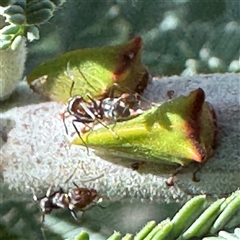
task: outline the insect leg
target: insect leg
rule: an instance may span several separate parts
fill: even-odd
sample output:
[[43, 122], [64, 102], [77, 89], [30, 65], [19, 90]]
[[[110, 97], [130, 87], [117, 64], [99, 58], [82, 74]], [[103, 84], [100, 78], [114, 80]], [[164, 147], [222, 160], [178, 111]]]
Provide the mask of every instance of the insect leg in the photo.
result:
[[99, 106], [97, 103], [88, 93], [87, 96], [92, 102], [94, 106], [94, 109], [99, 110], [100, 110], [101, 106], [101, 103]]
[[51, 184], [46, 193], [46, 197], [49, 198], [50, 197], [53, 186], [53, 184]]
[[71, 209], [69, 209], [71, 213], [71, 214], [76, 221], [78, 220], [77, 216], [75, 211]]
[[38, 201], [46, 197], [47, 197], [48, 199], [51, 194], [51, 192], [53, 185], [51, 185], [48, 189], [46, 193], [43, 197], [37, 197], [35, 189], [31, 187], [31, 188], [33, 195], [33, 200], [37, 202]]
[[80, 103], [81, 106], [84, 110], [91, 118], [91, 120], [90, 121], [88, 120], [90, 122], [94, 122], [96, 120], [96, 116], [92, 113], [90, 109], [83, 104]]
[[66, 119], [65, 121], [66, 117], [65, 114], [68, 112], [66, 111], [62, 114], [62, 118], [65, 130], [65, 131], [68, 136], [68, 130], [66, 124]]
[[183, 170], [183, 166], [181, 166], [177, 168], [172, 175], [168, 178], [166, 182], [167, 186], [174, 186], [174, 178], [177, 174]]
[[118, 137], [116, 133], [113, 131], [111, 130], [113, 129], [111, 129], [101, 120], [97, 118], [96, 120], [104, 127], [109, 130], [112, 134], [113, 136]]
[[192, 181], [197, 182], [201, 181], [200, 180], [200, 179], [201, 178], [197, 177], [197, 173], [201, 171], [201, 169], [206, 162], [200, 164], [196, 162], [191, 163], [194, 164], [196, 166], [194, 172], [193, 171]]
[[40, 198], [37, 197], [35, 190], [31, 187], [31, 188], [33, 195], [33, 200], [37, 202], [37, 201], [42, 199], [42, 197]]
[[6, 128], [6, 127], [2, 129], [4, 130], [0, 130], [0, 135], [3, 141], [6, 142], [7, 142], [8, 138], [7, 131], [6, 132]]
[[[92, 113], [89, 109], [84, 106], [82, 106], [84, 110], [88, 113], [88, 115], [92, 117], [92, 119], [97, 121], [104, 127], [110, 131], [113, 135], [117, 137], [117, 135], [108, 127], [107, 126], [101, 119], [97, 117], [93, 114]], [[100, 107], [98, 106], [96, 101], [92, 98], [91, 97], [90, 95], [87, 95], [89, 99], [93, 102], [94, 106], [94, 108], [100, 111]]]
[[77, 188], [79, 188], [79, 186], [73, 181], [74, 186]]
[[93, 88], [95, 87], [91, 84], [90, 83], [86, 78], [80, 69], [78, 68], [79, 73], [80, 73], [83, 78], [92, 89], [97, 92], [96, 88]]
[[89, 149], [86, 143], [83, 139], [75, 124], [75, 122], [79, 122], [79, 121], [75, 119], [75, 120], [72, 121], [72, 125], [73, 125], [75, 130], [82, 141], [87, 149], [87, 153], [89, 156]]
[[[40, 201], [46, 197], [48, 198], [49, 197], [51, 192], [52, 186], [50, 186], [45, 195], [46, 196], [41, 197], [37, 197], [35, 190], [32, 188], [31, 189], [33, 193], [33, 200], [36, 202], [42, 202]], [[41, 216], [41, 222], [44, 223], [45, 219], [45, 214], [43, 210], [42, 211], [41, 206], [40, 208], [42, 213]]]

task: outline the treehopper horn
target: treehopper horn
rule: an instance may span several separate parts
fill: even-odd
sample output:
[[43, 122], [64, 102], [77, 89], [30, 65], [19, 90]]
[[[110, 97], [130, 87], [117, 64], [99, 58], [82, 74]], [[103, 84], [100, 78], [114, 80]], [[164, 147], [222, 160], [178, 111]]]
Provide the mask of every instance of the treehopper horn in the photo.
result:
[[90, 94], [94, 99], [107, 97], [113, 84], [116, 83], [120, 86], [114, 93], [114, 97], [117, 97], [123, 93], [123, 89], [127, 89], [131, 92], [137, 91], [136, 92], [141, 93], [147, 85], [149, 77], [146, 68], [141, 62], [142, 47], [143, 43], [139, 36], [124, 44], [115, 46], [110, 46], [95, 48], [80, 49], [66, 53], [39, 66], [32, 71], [27, 80], [33, 90], [47, 97], [51, 100], [66, 103], [70, 96], [79, 95], [86, 99], [86, 94]]
[[[94, 149], [107, 155], [123, 157], [129, 159], [144, 161], [149, 161], [157, 163], [174, 164], [186, 165], [193, 161], [201, 163], [213, 155], [213, 147], [216, 134], [216, 121], [214, 112], [211, 106], [205, 101], [205, 95], [203, 90], [200, 88], [193, 91], [187, 96], [181, 96], [173, 100], [164, 103], [160, 106], [151, 108], [139, 116], [131, 120], [107, 126], [115, 132], [116, 136], [104, 128], [98, 129], [85, 134], [82, 137], [88, 146]], [[77, 137], [73, 143], [83, 145], [82, 140]]]

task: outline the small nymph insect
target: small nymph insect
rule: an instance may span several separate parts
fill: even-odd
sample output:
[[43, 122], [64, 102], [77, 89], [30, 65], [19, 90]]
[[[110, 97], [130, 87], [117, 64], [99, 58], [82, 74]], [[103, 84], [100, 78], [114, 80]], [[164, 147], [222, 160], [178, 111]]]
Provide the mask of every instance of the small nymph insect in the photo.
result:
[[43, 197], [37, 197], [35, 192], [32, 188], [33, 193], [33, 197], [34, 201], [38, 202], [42, 213], [42, 222], [44, 222], [46, 214], [50, 214], [54, 209], [69, 209], [73, 217], [77, 220], [77, 216], [75, 211], [83, 211], [85, 210], [93, 204], [96, 204], [99, 199], [99, 197], [98, 193], [95, 189], [83, 188], [78, 187], [76, 183], [73, 182], [76, 188], [72, 189], [71, 188], [68, 192], [64, 192], [63, 188], [61, 188], [53, 193], [51, 193], [52, 187], [51, 185]]

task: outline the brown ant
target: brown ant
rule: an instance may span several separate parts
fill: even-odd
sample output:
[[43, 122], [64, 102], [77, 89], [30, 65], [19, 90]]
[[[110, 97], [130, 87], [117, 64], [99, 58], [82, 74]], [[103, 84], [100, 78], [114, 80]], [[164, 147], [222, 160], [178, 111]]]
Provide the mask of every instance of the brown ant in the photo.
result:
[[[72, 124], [79, 137], [80, 137], [88, 150], [87, 144], [83, 140], [79, 131], [76, 125], [77, 122], [84, 124], [88, 129], [93, 127], [96, 122], [100, 123], [103, 126], [111, 131], [113, 135], [117, 135], [108, 128], [105, 122], [110, 123], [114, 122], [127, 120], [136, 116], [143, 112], [138, 110], [136, 111], [130, 108], [130, 106], [127, 101], [130, 94], [126, 93], [117, 98], [108, 97], [101, 100], [95, 100], [88, 94], [86, 95], [90, 101], [86, 101], [82, 96], [74, 96], [69, 99], [66, 111], [62, 115], [65, 128], [67, 135], [68, 131], [66, 126], [65, 119], [68, 116], [73, 116]], [[82, 128], [81, 132], [87, 132], [86, 128]]]
[[54, 209], [68, 209], [71, 213], [75, 220], [77, 220], [77, 216], [75, 210], [82, 211], [86, 210], [89, 207], [93, 204], [94, 204], [99, 200], [99, 196], [98, 192], [94, 189], [84, 188], [80, 188], [77, 184], [73, 182], [76, 188], [72, 189], [71, 188], [68, 192], [64, 192], [63, 188], [60, 187], [60, 189], [51, 194], [52, 186], [52, 184], [49, 188], [46, 193], [43, 197], [37, 197], [35, 192], [32, 188], [33, 193], [33, 197], [34, 201], [38, 202], [40, 206], [40, 208], [42, 212], [42, 222], [44, 222], [46, 214], [50, 214]]

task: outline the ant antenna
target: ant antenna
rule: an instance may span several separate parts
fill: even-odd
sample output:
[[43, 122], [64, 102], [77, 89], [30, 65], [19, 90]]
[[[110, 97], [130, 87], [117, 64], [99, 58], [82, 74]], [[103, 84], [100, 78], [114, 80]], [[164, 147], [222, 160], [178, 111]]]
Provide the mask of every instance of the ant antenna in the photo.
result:
[[[64, 113], [62, 115], [62, 119], [63, 121], [66, 134], [68, 135], [68, 129], [66, 125], [66, 120], [65, 122], [66, 116], [65, 116], [67, 112], [68, 111], [64, 111]], [[70, 116], [70, 115], [69, 114], [69, 116]]]
[[74, 120], [76, 119], [72, 120], [72, 124], [74, 127], [74, 128], [78, 135], [80, 139], [81, 139], [87, 150], [87, 154], [89, 155], [89, 149], [86, 143], [83, 139], [75, 124], [75, 122], [78, 122], [78, 120]]
[[96, 88], [90, 83], [80, 69], [78, 67], [78, 70], [82, 77], [93, 90], [97, 92]]
[[72, 97], [72, 93], [75, 83], [73, 74], [71, 73], [70, 66], [70, 62], [68, 62], [67, 65], [67, 70], [66, 68], [67, 74], [72, 81], [72, 83], [70, 89], [70, 97]]
[[72, 173], [64, 182], [65, 184], [69, 182], [69, 180], [73, 177], [77, 170], [80, 162], [80, 160], [78, 160], [77, 165], [74, 169]]
[[79, 187], [73, 180], [73, 184], [76, 188], [80, 188]]
[[[70, 66], [70, 62], [68, 62], [67, 65], [67, 69], [66, 69], [68, 77], [72, 80], [72, 83], [70, 89], [70, 97], [72, 97], [72, 94], [75, 83], [73, 74], [71, 73]], [[79, 131], [78, 130], [74, 122], [76, 121], [74, 119], [72, 122], [72, 126], [73, 125], [75, 130], [82, 141], [87, 149], [87, 153], [89, 156], [89, 149], [86, 143], [82, 138]], [[65, 118], [66, 120], [66, 113], [70, 112], [67, 110], [63, 113], [62, 117], [64, 125], [65, 130], [67, 135], [68, 135], [68, 127], [67, 129]], [[79, 72], [84, 79], [88, 82], [84, 75], [83, 74], [78, 67]], [[85, 111], [87, 110], [82, 106]], [[89, 115], [89, 112], [88, 113]]]

